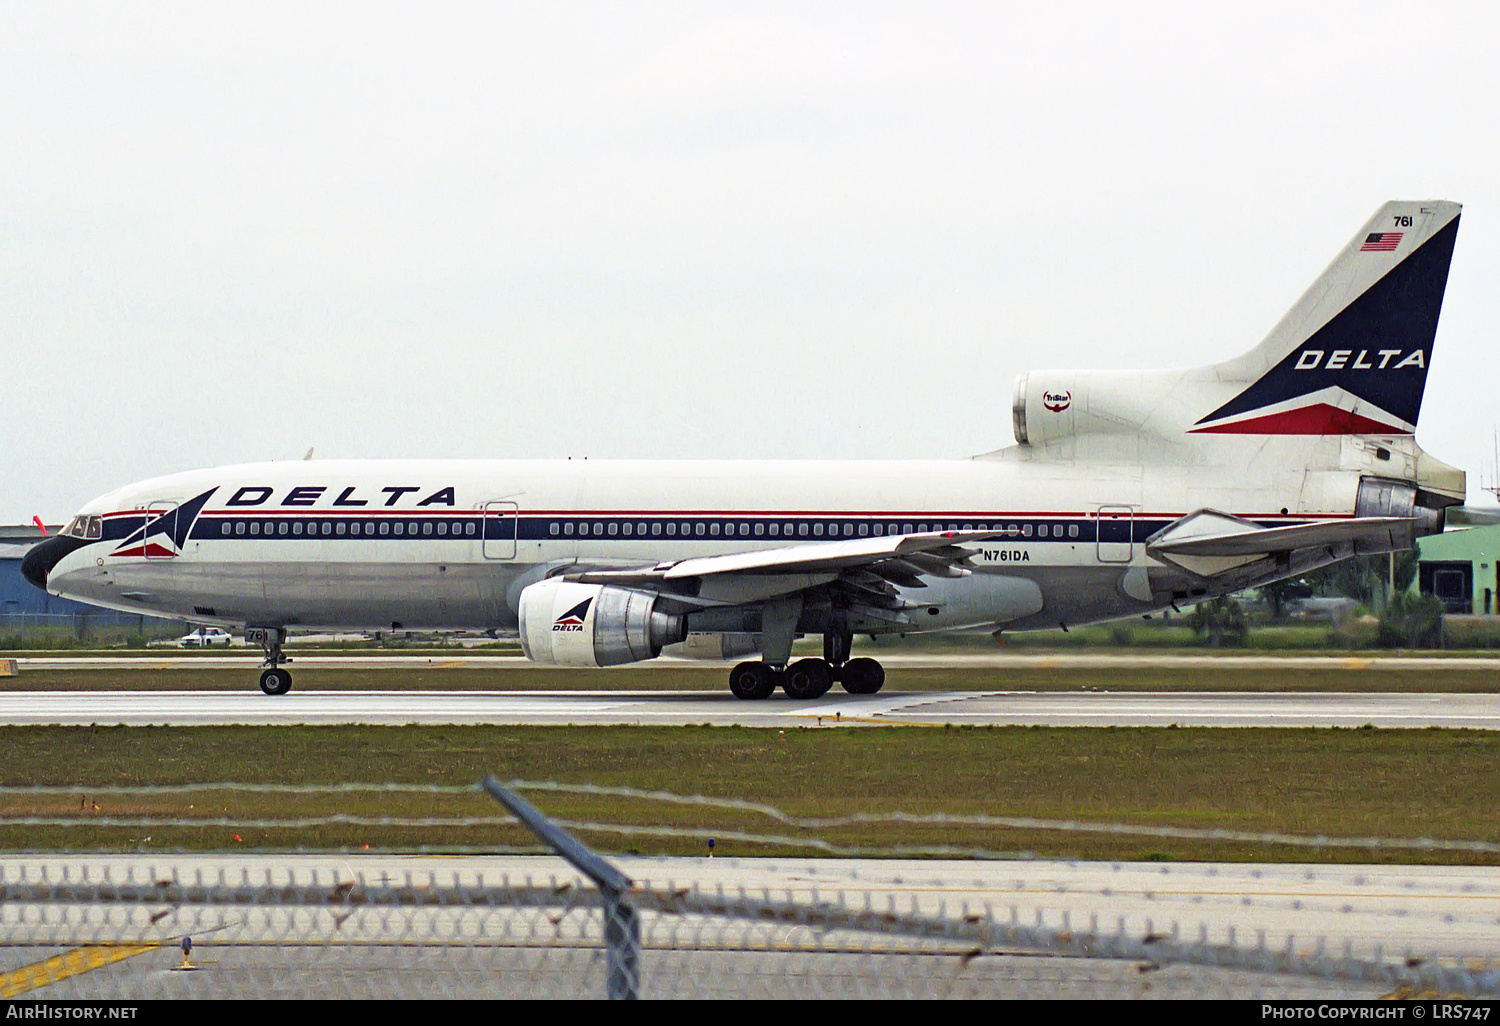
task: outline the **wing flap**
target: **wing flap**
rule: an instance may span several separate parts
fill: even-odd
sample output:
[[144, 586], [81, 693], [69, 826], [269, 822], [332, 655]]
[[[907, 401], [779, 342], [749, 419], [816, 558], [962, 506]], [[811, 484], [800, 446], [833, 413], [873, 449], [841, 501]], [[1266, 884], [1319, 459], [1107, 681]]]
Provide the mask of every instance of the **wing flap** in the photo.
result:
[[796, 571], [804, 572], [838, 570], [865, 565], [885, 558], [924, 555], [950, 562], [966, 559], [969, 553], [957, 546], [1003, 536], [1004, 532], [958, 531], [876, 537], [812, 543], [786, 547], [685, 559], [675, 563], [657, 565], [666, 580], [737, 572]]
[[961, 546], [1007, 536], [1003, 531], [949, 531], [809, 543], [800, 545], [692, 558], [635, 569], [596, 570], [564, 575], [570, 581], [656, 590], [684, 602], [714, 605], [760, 600], [782, 594], [790, 594], [844, 575], [871, 573], [904, 586], [922, 586], [918, 576], [954, 578], [967, 576], [972, 572], [965, 565], [972, 554]]

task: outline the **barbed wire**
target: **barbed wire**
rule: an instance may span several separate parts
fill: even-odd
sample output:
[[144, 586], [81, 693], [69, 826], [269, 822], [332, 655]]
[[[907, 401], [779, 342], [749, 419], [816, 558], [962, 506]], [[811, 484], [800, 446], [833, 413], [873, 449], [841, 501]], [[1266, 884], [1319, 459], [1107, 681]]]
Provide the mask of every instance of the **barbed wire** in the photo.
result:
[[789, 826], [813, 830], [859, 825], [978, 826], [1006, 829], [1131, 835], [1184, 840], [1224, 841], [1310, 847], [1391, 848], [1500, 854], [1500, 844], [1485, 841], [1370, 837], [1353, 838], [1232, 830], [1221, 828], [1195, 828], [976, 814], [883, 812], [850, 814], [833, 817], [798, 817], [768, 804], [698, 795], [684, 796], [662, 791], [646, 791], [627, 787], [516, 780], [507, 782], [507, 786], [520, 790], [568, 793], [631, 798], [687, 806], [709, 807], [760, 814]]
[[[1123, 887], [1080, 888], [1018, 879], [1010, 882], [1012, 900], [1044, 902], [1142, 901], [1161, 906], [1167, 914], [1200, 916], [1218, 909], [1221, 915], [1229, 902], [1240, 915], [1260, 911], [1296, 914], [1308, 913], [1317, 905], [1309, 895], [1296, 893], [1254, 897], [1224, 878], [1230, 889], [1207, 897], [1198, 891], [1177, 893], [1160, 889], [1143, 880]], [[785, 865], [762, 859], [719, 858], [712, 863], [721, 870], [740, 869], [764, 876], [790, 872], [802, 876], [815, 869], [819, 876], [783, 886], [788, 894], [844, 889], [861, 890], [890, 884], [868, 868], [844, 867]], [[1466, 924], [1484, 923], [1500, 928], [1500, 916], [1477, 912], [1468, 916], [1425, 907], [1439, 889], [1432, 880], [1424, 880], [1411, 905], [1388, 909], [1349, 899], [1322, 911], [1373, 921], [1393, 921], [1407, 928], [1417, 923]], [[412, 855], [553, 856], [551, 850], [539, 845], [496, 846], [404, 846], [398, 849], [369, 848], [360, 853], [312, 853], [247, 845], [234, 847], [236, 856], [315, 854], [324, 859], [338, 859], [351, 879], [363, 882], [368, 878], [345, 859], [388, 854]], [[913, 878], [909, 872], [893, 878], [898, 886], [922, 885], [929, 888], [992, 894], [1007, 882], [987, 879], [966, 882], [939, 876]], [[664, 882], [641, 871], [658, 864], [679, 872], [684, 864], [681, 858], [633, 856], [628, 869], [645, 888], [677, 890], [669, 875]], [[1189, 887], [1224, 876], [1212, 866], [1163, 864], [1150, 873], [1179, 879], [1178, 887]], [[1351, 875], [1305, 871], [1297, 877], [1303, 883], [1332, 883], [1356, 887], [1390, 886], [1363, 873]], [[1480, 890], [1472, 881], [1450, 888], [1449, 893], [1471, 896]], [[586, 886], [580, 876], [561, 882], [554, 875], [546, 887]], [[1251, 867], [1244, 876], [1258, 881], [1267, 874]], [[73, 860], [54, 867], [66, 879]], [[1058, 861], [1059, 868], [1078, 869], [1083, 864]], [[708, 859], [688, 859], [689, 863], [701, 865]], [[1142, 876], [1140, 864], [1129, 868]], [[48, 863], [37, 862], [44, 875]], [[1487, 890], [1481, 897], [1488, 899], [1493, 895]]]
[[[517, 789], [663, 803], [679, 807], [706, 807], [753, 815], [805, 831], [853, 826], [916, 824], [1105, 830], [1142, 836], [1285, 843], [1285, 834], [967, 815], [881, 813], [828, 817], [799, 817], [767, 803], [587, 784], [522, 780], [512, 782]], [[399, 831], [496, 829], [517, 823], [510, 815], [424, 816], [367, 815], [330, 813], [245, 818], [229, 816], [0, 815], [0, 827], [150, 831], [135, 844], [149, 844], [158, 830], [289, 831], [334, 827]], [[1041, 859], [1031, 852], [952, 844], [847, 844], [821, 836], [710, 826], [632, 823], [595, 819], [557, 819], [559, 825], [585, 835], [703, 841], [810, 852], [822, 857], [1044, 861], [1076, 866], [1068, 860]], [[454, 798], [480, 794], [477, 785], [362, 783], [258, 785], [235, 780], [171, 785], [0, 786], [0, 798], [73, 796], [83, 792], [100, 797], [178, 796], [211, 792], [277, 793], [316, 796], [394, 793]], [[359, 847], [363, 852], [460, 855], [547, 854], [549, 850], [538, 845], [393, 843], [389, 838]], [[1050, 893], [1092, 900], [1144, 900], [1182, 909], [1204, 903], [1202, 890], [1172, 896], [1137, 881], [1120, 891], [1107, 886], [1076, 891], [1060, 885], [1046, 888]], [[1293, 836], [1304, 847], [1352, 845], [1367, 848], [1438, 848], [1454, 842], [1379, 838], [1339, 839]], [[1451, 911], [1428, 911], [1420, 906], [1393, 911], [1349, 901], [1341, 907], [1345, 914], [1445, 923], [1457, 921]], [[1272, 898], [1250, 897], [1234, 886], [1229, 893], [1242, 909], [1300, 911], [1304, 899], [1294, 894]], [[1213, 865], [1164, 864], [1156, 872], [1201, 880], [1220, 873]], [[307, 846], [245, 845], [236, 834], [233, 851], [246, 854], [309, 854]], [[1335, 880], [1350, 887], [1367, 886], [1367, 873], [1338, 875], [1302, 869], [1304, 879]], [[869, 867], [847, 871], [850, 883], [870, 884]], [[310, 849], [327, 853], [350, 853], [356, 841]], [[1037, 893], [1037, 884], [1017, 879], [1015, 891]], [[1472, 881], [1453, 888], [1459, 894], [1478, 893]], [[771, 865], [759, 860], [756, 872], [775, 872]], [[993, 891], [994, 880], [975, 885]], [[1263, 870], [1250, 869], [1249, 876], [1259, 879]], [[949, 886], [935, 877], [933, 886]]]
[[478, 783], [457, 785], [432, 784], [343, 782], [323, 784], [252, 783], [227, 781], [174, 784], [151, 784], [129, 785], [108, 784], [46, 785], [0, 785], [0, 796], [44, 796], [89, 794], [94, 795], [159, 795], [188, 794], [209, 791], [315, 795], [349, 793], [401, 793], [442, 795], [483, 794]]
[[[953, 943], [946, 953], [970, 958], [1016, 950], [1094, 960], [1130, 960], [1150, 969], [1184, 965], [1375, 985], [1395, 993], [1465, 996], [1500, 996], [1500, 971], [1491, 964], [1387, 954], [1383, 947], [1359, 956], [1350, 941], [1331, 947], [1323, 937], [1300, 947], [1291, 933], [1278, 948], [1261, 929], [1243, 944], [1232, 926], [1225, 941], [1212, 942], [1206, 925], [1186, 938], [1175, 921], [1160, 929], [1148, 919], [1142, 929], [1131, 929], [1122, 915], [1106, 927], [1097, 912], [1075, 928], [1066, 909], [1048, 925], [1038, 907], [1035, 922], [1024, 922], [1016, 904], [998, 914], [991, 903], [961, 903], [956, 910], [921, 911], [913, 894], [911, 909], [899, 909], [894, 894], [882, 906], [868, 893], [803, 899], [791, 894], [774, 898], [767, 888], [758, 895], [746, 888], [656, 887], [636, 885], [628, 899], [638, 911], [662, 916], [804, 928], [812, 931], [797, 947], [811, 951], [872, 952], [868, 942], [838, 942], [833, 935], [901, 937]], [[331, 882], [274, 883], [269, 870], [261, 882], [242, 869], [237, 883], [230, 872], [198, 873], [196, 879], [103, 880], [0, 880], [0, 902], [11, 908], [43, 905], [108, 907], [117, 906], [239, 908], [262, 919], [235, 922], [236, 929], [272, 930], [266, 916], [279, 910], [325, 909], [334, 914], [332, 930], [340, 930], [348, 913], [363, 909], [387, 915], [398, 911], [458, 916], [477, 911], [543, 909], [598, 909], [604, 900], [598, 891], [573, 881], [524, 882], [439, 882], [435, 872], [422, 881], [408, 872], [403, 882], [374, 884], [362, 879]], [[424, 933], [421, 943], [436, 947], [504, 942], [510, 931], [489, 940], [448, 930]], [[589, 940], [590, 931], [571, 941], [554, 930], [524, 938], [524, 943], [552, 947]], [[757, 950], [766, 942], [738, 934], [720, 934], [719, 950]], [[293, 944], [319, 933], [317, 923], [293, 918], [298, 935], [277, 935], [273, 942]], [[59, 923], [35, 923], [32, 928], [51, 937]], [[693, 934], [693, 950], [704, 950], [700, 930]], [[78, 929], [108, 928], [109, 924], [75, 923]], [[412, 937], [410, 918], [402, 921], [409, 944]]]
[[[753, 814], [798, 830], [814, 831], [865, 826], [962, 827], [1008, 830], [1112, 835], [1174, 840], [1326, 849], [1401, 850], [1500, 855], [1500, 842], [1429, 838], [1352, 837], [1099, 821], [951, 813], [861, 812], [829, 817], [796, 816], [768, 803], [616, 786], [512, 779], [505, 784], [517, 790], [617, 798]], [[478, 784], [460, 785], [376, 783], [298, 784], [254, 784], [242, 782], [207, 782], [195, 784], [151, 785], [0, 786], [0, 798], [78, 795], [150, 797], [220, 791], [230, 792], [317, 795], [400, 793], [451, 796], [481, 793]], [[774, 846], [800, 846], [833, 855], [868, 857], [881, 853], [901, 857], [1035, 858], [1030, 852], [954, 846], [839, 846], [814, 838], [727, 830], [711, 827], [646, 827], [588, 821], [571, 821], [579, 829], [643, 836], [690, 838], [722, 837]], [[463, 817], [447, 821], [409, 817], [337, 818], [340, 814], [295, 819], [238, 821], [238, 825], [274, 829], [286, 825], [305, 827], [335, 823], [358, 826], [458, 827], [497, 826], [515, 822], [509, 817]], [[151, 818], [115, 821], [97, 817], [0, 816], [0, 826], [53, 826], [65, 828], [105, 825], [128, 827], [235, 826], [237, 821]]]
[[328, 813], [324, 815], [267, 819], [262, 818], [190, 817], [130, 817], [100, 816], [82, 817], [0, 816], [0, 827], [16, 826], [167, 828], [188, 828], [203, 827], [257, 829], [302, 829], [333, 825], [376, 827], [431, 828], [464, 828], [514, 825], [517, 821], [511, 816], [428, 817], [364, 816], [342, 813]]

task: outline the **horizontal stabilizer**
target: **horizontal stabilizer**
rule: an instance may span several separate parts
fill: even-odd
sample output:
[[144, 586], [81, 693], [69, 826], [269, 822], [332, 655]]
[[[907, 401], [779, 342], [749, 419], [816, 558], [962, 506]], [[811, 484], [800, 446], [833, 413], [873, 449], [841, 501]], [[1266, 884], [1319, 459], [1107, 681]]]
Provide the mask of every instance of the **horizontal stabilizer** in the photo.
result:
[[1366, 517], [1266, 528], [1247, 520], [1212, 510], [1199, 510], [1170, 525], [1146, 543], [1148, 554], [1156, 556], [1235, 557], [1271, 555], [1306, 548], [1343, 545], [1364, 541], [1378, 542], [1382, 549], [1405, 547], [1397, 541], [1404, 535], [1408, 536], [1421, 518], [1393, 517]]
[[1443, 511], [1443, 522], [1445, 529], [1460, 529], [1500, 524], [1500, 507], [1490, 506], [1477, 507], [1463, 506], [1448, 506]]

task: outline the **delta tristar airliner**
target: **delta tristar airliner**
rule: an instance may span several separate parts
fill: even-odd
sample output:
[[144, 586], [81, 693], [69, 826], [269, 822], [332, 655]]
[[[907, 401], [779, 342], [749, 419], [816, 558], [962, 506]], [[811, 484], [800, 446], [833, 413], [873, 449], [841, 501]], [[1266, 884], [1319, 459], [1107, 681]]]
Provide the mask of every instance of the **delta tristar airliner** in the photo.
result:
[[[969, 459], [942, 461], [649, 461], [357, 460], [267, 462], [177, 473], [121, 488], [86, 504], [62, 534], [34, 547], [22, 564], [26, 577], [51, 593], [110, 608], [238, 629], [266, 652], [260, 688], [278, 696], [292, 687], [282, 648], [289, 630], [518, 632], [526, 656], [539, 663], [597, 668], [655, 658], [666, 649], [736, 658], [729, 687], [739, 699], [819, 698], [836, 682], [854, 695], [878, 692], [886, 676], [877, 660], [850, 657], [852, 636], [965, 631], [1026, 631], [1131, 617], [1275, 581], [1358, 554], [1394, 551], [1443, 528], [1445, 510], [1465, 499], [1465, 474], [1423, 453], [1414, 438], [1460, 216], [1459, 204], [1428, 200], [1385, 204], [1257, 347], [1229, 361], [1187, 370], [1029, 372], [1017, 380], [1013, 402], [1015, 445]], [[824, 657], [791, 659], [795, 639], [821, 634]]]

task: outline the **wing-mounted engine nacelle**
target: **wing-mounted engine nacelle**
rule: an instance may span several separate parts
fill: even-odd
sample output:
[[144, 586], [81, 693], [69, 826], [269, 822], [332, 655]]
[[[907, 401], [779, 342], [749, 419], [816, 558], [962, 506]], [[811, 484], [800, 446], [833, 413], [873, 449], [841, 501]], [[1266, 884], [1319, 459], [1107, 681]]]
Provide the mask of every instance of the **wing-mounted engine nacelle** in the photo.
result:
[[1154, 372], [1116, 371], [1033, 371], [1017, 376], [1013, 400], [1013, 427], [1017, 443], [1039, 446], [1083, 435], [1131, 435], [1148, 428], [1148, 421], [1163, 414], [1162, 397], [1170, 392], [1178, 377]]
[[535, 583], [523, 589], [519, 597], [519, 626], [523, 650], [528, 659], [545, 664], [594, 667], [614, 665], [655, 658], [666, 645], [682, 642], [687, 636], [685, 616], [660, 611], [661, 598], [653, 593], [605, 585], [590, 585], [554, 579]]

